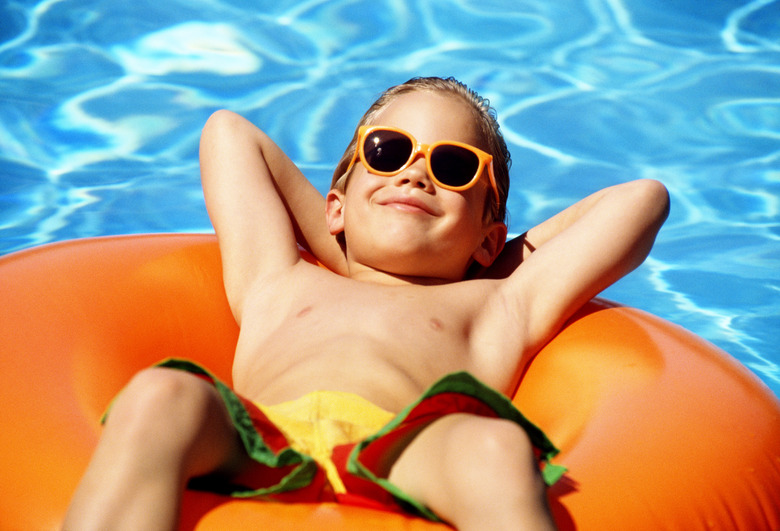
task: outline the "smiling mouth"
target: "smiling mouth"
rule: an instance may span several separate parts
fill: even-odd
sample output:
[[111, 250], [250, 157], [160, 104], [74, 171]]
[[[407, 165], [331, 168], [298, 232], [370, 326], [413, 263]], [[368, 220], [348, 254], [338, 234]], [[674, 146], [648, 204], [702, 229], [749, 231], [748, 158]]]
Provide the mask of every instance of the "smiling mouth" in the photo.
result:
[[382, 202], [379, 204], [397, 209], [401, 211], [415, 213], [423, 213], [433, 215], [433, 211], [423, 202], [409, 197], [397, 197]]

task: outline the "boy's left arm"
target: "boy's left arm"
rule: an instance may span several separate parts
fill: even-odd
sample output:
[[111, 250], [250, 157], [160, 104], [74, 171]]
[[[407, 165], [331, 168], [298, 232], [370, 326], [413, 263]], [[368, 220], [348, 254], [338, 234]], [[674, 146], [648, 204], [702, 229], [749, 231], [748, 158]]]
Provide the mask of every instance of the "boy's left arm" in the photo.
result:
[[583, 200], [527, 232], [504, 258], [504, 267], [517, 266], [501, 288], [503, 303], [515, 311], [520, 329], [516, 337], [524, 342], [518, 349], [524, 353], [534, 353], [553, 337], [574, 312], [590, 299], [641, 264], [649, 254], [657, 234], [669, 213], [669, 199], [667, 190], [660, 182], [652, 180], [638, 180], [605, 189]]

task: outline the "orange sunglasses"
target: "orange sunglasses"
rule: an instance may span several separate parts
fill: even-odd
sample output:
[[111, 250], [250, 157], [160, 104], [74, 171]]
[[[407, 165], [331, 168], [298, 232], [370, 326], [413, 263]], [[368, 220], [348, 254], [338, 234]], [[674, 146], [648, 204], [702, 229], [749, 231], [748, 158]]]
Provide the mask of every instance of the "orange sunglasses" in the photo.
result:
[[425, 155], [428, 173], [436, 185], [448, 190], [462, 191], [472, 187], [478, 181], [483, 169], [487, 166], [491, 186], [496, 197], [496, 201], [500, 201], [494, 174], [491, 155], [469, 144], [453, 141], [441, 141], [430, 144], [420, 144], [410, 133], [394, 127], [373, 125], [358, 128], [358, 138], [356, 150], [345, 174], [351, 170], [358, 157], [366, 168], [373, 173], [382, 176], [393, 176], [407, 168], [421, 152]]

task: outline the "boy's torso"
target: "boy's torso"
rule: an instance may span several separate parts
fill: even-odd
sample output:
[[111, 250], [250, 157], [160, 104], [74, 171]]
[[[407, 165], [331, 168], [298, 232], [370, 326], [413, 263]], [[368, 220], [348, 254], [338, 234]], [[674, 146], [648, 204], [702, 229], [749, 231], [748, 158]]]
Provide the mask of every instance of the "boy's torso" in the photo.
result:
[[514, 340], [509, 352], [499, 339], [502, 331], [511, 333], [513, 327], [494, 317], [504, 312], [485, 312], [498, 287], [498, 281], [470, 281], [438, 286], [387, 286], [360, 282], [339, 276], [315, 266], [302, 262], [289, 270], [255, 284], [246, 298], [242, 316], [242, 328], [234, 360], [233, 377], [236, 390], [248, 398], [264, 404], [273, 404], [297, 398], [310, 391], [333, 390], [355, 393], [390, 411], [398, 411], [416, 398], [432, 383], [447, 373], [466, 370], [500, 391], [507, 392], [515, 382], [522, 353]]

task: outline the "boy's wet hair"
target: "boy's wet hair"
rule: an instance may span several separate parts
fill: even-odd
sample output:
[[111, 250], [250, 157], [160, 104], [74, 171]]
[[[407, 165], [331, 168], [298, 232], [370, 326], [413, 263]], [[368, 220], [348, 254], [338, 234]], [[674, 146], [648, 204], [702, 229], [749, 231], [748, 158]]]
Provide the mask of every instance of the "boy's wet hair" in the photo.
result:
[[416, 77], [402, 84], [392, 87], [386, 91], [373, 103], [360, 120], [350, 143], [334, 171], [331, 188], [341, 190], [345, 189], [348, 177], [345, 172], [355, 152], [357, 141], [357, 130], [361, 125], [372, 124], [377, 114], [400, 95], [418, 91], [427, 91], [452, 95], [459, 98], [472, 109], [478, 128], [478, 132], [484, 145], [483, 149], [493, 156], [494, 175], [499, 194], [499, 202], [495, 200], [494, 194], [486, 194], [485, 214], [490, 221], [504, 221], [506, 214], [506, 204], [509, 186], [509, 168], [511, 164], [510, 155], [505, 141], [500, 131], [495, 112], [488, 100], [482, 97], [463, 83], [454, 78], [424, 77]]

